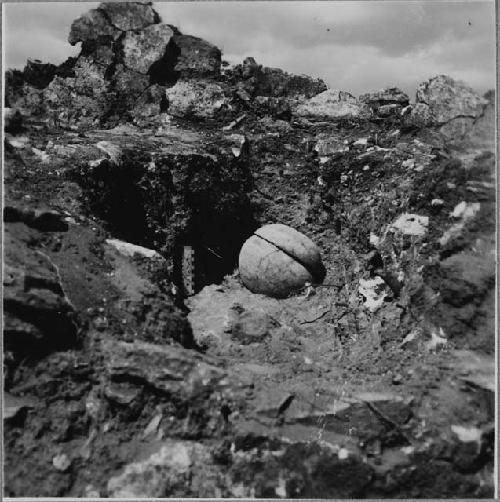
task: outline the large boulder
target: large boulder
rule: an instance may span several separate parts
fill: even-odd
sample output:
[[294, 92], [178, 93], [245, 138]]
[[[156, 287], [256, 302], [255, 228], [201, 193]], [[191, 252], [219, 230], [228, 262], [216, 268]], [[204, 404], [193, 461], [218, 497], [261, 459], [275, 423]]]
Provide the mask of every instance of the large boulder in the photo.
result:
[[[413, 108], [409, 119], [411, 123], [420, 126], [435, 126], [445, 138], [456, 144], [463, 144], [473, 132], [476, 122], [483, 118], [489, 102], [464, 83], [442, 74], [419, 84], [416, 94], [416, 104]], [[485, 129], [489, 129], [486, 133], [487, 138], [487, 144], [491, 144], [494, 125], [490, 118], [485, 125], [483, 120], [481, 126]]]
[[475, 119], [482, 115], [484, 106], [489, 102], [477, 93], [463, 82], [457, 81], [446, 75], [440, 75], [419, 84], [416, 94], [416, 102], [428, 105], [433, 121], [437, 124], [443, 124], [448, 122], [453, 119], [460, 117]]
[[324, 279], [325, 273], [318, 247], [307, 237], [294, 229], [282, 224], [269, 224], [259, 229], [244, 243], [239, 256], [239, 269], [241, 278], [245, 286], [253, 292], [275, 297], [284, 297], [304, 287], [307, 283], [320, 282]]
[[109, 23], [103, 11], [97, 9], [93, 9], [77, 19], [72, 23], [68, 41], [72, 46], [79, 42], [85, 42], [91, 40], [97, 40], [102, 37], [109, 37], [114, 40], [116, 40], [120, 34], [120, 31]]
[[220, 74], [221, 60], [221, 52], [219, 48], [212, 44], [204, 40], [194, 36], [177, 34], [172, 38], [179, 52], [176, 61], [174, 69], [181, 78], [202, 77], [215, 77]]
[[136, 30], [140, 30], [152, 25], [160, 22], [159, 16], [149, 3], [133, 2], [106, 2], [99, 5], [98, 9], [102, 10], [112, 26], [123, 31]]
[[295, 111], [295, 115], [309, 119], [315, 120], [330, 119], [351, 119], [364, 118], [369, 116], [369, 109], [358, 101], [354, 96], [347, 92], [333, 89], [329, 89], [303, 102], [296, 107]]
[[127, 32], [123, 41], [124, 64], [130, 69], [138, 72], [144, 74], [148, 73], [151, 65], [163, 57], [167, 46], [173, 36], [174, 32], [168, 25], [162, 24], [156, 24], [148, 27], [141, 31], [135, 31]]

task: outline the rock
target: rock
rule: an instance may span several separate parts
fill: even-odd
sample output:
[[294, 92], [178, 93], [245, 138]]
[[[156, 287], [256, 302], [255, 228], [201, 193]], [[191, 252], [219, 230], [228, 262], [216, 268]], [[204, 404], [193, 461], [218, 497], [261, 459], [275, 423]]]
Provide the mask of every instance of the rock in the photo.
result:
[[149, 4], [136, 2], [108, 2], [99, 4], [98, 9], [104, 13], [111, 25], [119, 30], [125, 31], [134, 30], [140, 30], [152, 25], [160, 22], [159, 16]]
[[107, 239], [106, 243], [114, 247], [117, 251], [125, 256], [133, 258], [134, 256], [138, 256], [150, 259], [162, 259], [161, 255], [157, 251], [133, 244], [116, 239]]
[[453, 218], [459, 218], [465, 221], [472, 219], [479, 211], [481, 206], [480, 203], [469, 203], [462, 201], [461, 203], [457, 204], [453, 210], [449, 215]]
[[326, 90], [328, 86], [320, 79], [316, 79], [303, 75], [294, 75], [277, 68], [264, 67], [256, 63], [254, 58], [250, 57], [245, 59], [242, 65], [235, 66], [232, 71], [232, 78], [241, 85], [242, 89], [251, 96], [258, 96], [279, 98], [300, 99], [308, 99]]
[[397, 104], [389, 104], [387, 105], [383, 105], [378, 108], [376, 112], [379, 116], [384, 118], [392, 116], [398, 116], [400, 113], [401, 107]]
[[142, 98], [150, 83], [149, 76], [130, 70], [121, 64], [118, 64], [112, 79], [112, 90], [109, 94], [109, 98], [110, 102], [108, 108], [117, 121], [123, 121], [129, 114], [130, 110], [136, 107], [138, 100]]
[[482, 115], [484, 107], [489, 101], [480, 96], [471, 88], [461, 81], [457, 81], [445, 75], [440, 75], [420, 84], [417, 89], [416, 96], [417, 103], [423, 103], [429, 106], [429, 109], [433, 122], [437, 124], [443, 124], [448, 122], [453, 119], [460, 117], [467, 117], [475, 119]]
[[59, 454], [61, 455], [57, 455], [52, 459], [52, 463], [55, 469], [62, 472], [66, 472], [71, 466], [71, 461], [66, 454]]
[[468, 202], [462, 201], [454, 207], [452, 212], [450, 213], [450, 217], [459, 219], [459, 221], [446, 230], [443, 235], [439, 239], [439, 244], [443, 250], [451, 246], [461, 238], [465, 230], [467, 223], [475, 217], [479, 212], [481, 208], [481, 204], [478, 202]]
[[242, 157], [247, 157], [249, 153], [249, 144], [248, 140], [245, 135], [239, 134], [230, 134], [226, 139], [230, 146], [232, 154], [237, 158]]
[[369, 106], [372, 111], [381, 117], [386, 117], [399, 115], [401, 110], [405, 107], [409, 105], [409, 97], [404, 92], [399, 89], [394, 87], [395, 88], [387, 88], [376, 92], [364, 94], [359, 97], [359, 101]]
[[3, 392], [3, 404], [2, 408], [3, 420], [7, 422], [7, 423], [16, 421], [22, 413], [26, 411], [31, 408], [35, 408], [38, 404], [36, 400], [32, 398], [23, 396], [15, 396], [7, 392]]
[[408, 117], [408, 122], [417, 126], [421, 127], [425, 127], [431, 125], [433, 120], [430, 107], [424, 103], [416, 103], [412, 108], [410, 114], [406, 117]]
[[257, 342], [261, 342], [269, 336], [274, 328], [278, 327], [279, 323], [272, 317], [264, 312], [254, 311], [248, 311], [238, 304], [233, 304], [229, 310], [226, 322], [225, 331], [231, 334], [232, 339], [244, 345]]
[[422, 236], [426, 235], [429, 222], [429, 218], [425, 216], [421, 216], [414, 214], [409, 214], [407, 213], [400, 216], [396, 221], [391, 224], [390, 228], [400, 232], [404, 235], [417, 236], [423, 237]]
[[15, 109], [9, 108], [4, 108], [3, 112], [4, 122], [4, 129], [5, 133], [16, 135], [24, 131], [25, 129], [23, 125], [23, 117], [20, 111]]
[[297, 75], [289, 74], [280, 69], [274, 68], [262, 67], [258, 73], [254, 94], [260, 96], [298, 98], [310, 98], [326, 90], [328, 86], [320, 79], [316, 79], [303, 75]]
[[102, 10], [93, 9], [77, 19], [72, 23], [68, 41], [72, 46], [79, 42], [86, 42], [90, 40], [97, 40], [103, 37], [109, 37], [113, 40], [117, 39], [120, 33], [118, 29], [109, 24]]
[[245, 286], [253, 292], [276, 297], [286, 297], [294, 291], [301, 289], [308, 282], [321, 282], [324, 278], [325, 272], [317, 246], [307, 237], [290, 227], [280, 224], [270, 224], [259, 229], [246, 241], [241, 249], [239, 257], [239, 269], [241, 278]]
[[180, 77], [186, 79], [204, 77], [216, 77], [220, 75], [221, 59], [221, 53], [220, 49], [202, 39], [193, 36], [176, 34], [173, 38], [174, 43], [180, 52], [177, 57], [174, 69]]
[[405, 108], [409, 103], [409, 99], [408, 95], [396, 87], [391, 88], [387, 88], [371, 93], [367, 93], [360, 96], [359, 99], [360, 102], [367, 103], [370, 107], [375, 108], [385, 105], [395, 104]]
[[479, 118], [475, 119], [472, 129], [468, 134], [466, 140], [467, 140], [467, 144], [475, 148], [486, 150], [495, 151], [495, 102], [494, 93], [492, 99], [488, 103], [483, 110], [483, 114]]
[[66, 297], [56, 268], [45, 255], [27, 248], [25, 244], [6, 232], [5, 245], [5, 266], [8, 273], [4, 277], [3, 297], [5, 318], [4, 333], [4, 348], [13, 352], [19, 357], [31, 354], [42, 354], [52, 350], [67, 349], [77, 344], [77, 320], [73, 307]]
[[141, 120], [154, 119], [158, 118], [165, 110], [165, 86], [154, 84], [150, 86], [139, 96], [130, 112], [133, 122], [140, 126]]
[[486, 255], [482, 256], [471, 253], [460, 253], [451, 256], [440, 262], [441, 271], [443, 275], [440, 286], [441, 297], [443, 301], [456, 307], [460, 307], [472, 301], [476, 298], [481, 298], [493, 284], [495, 275], [494, 268], [494, 257]]
[[215, 490], [207, 475], [212, 471], [217, 472], [217, 467], [210, 467], [213, 462], [209, 451], [202, 444], [185, 441], [166, 440], [157, 451], [144, 460], [126, 465], [122, 473], [111, 478], [107, 485], [107, 493], [109, 497], [118, 498], [136, 498], [146, 497], [150, 498], [174, 496], [179, 493], [186, 493], [186, 489], [195, 496], [220, 497], [220, 493]]
[[456, 350], [452, 353], [456, 361], [455, 365], [459, 372], [460, 379], [471, 385], [485, 390], [490, 393], [491, 400], [494, 401], [495, 393], [495, 383], [496, 379], [495, 374], [495, 359], [493, 355], [489, 355], [469, 350]]
[[304, 117], [313, 120], [330, 119], [365, 118], [369, 116], [369, 110], [363, 105], [353, 96], [347, 92], [331, 89], [325, 91], [298, 105], [293, 113], [299, 117]]
[[130, 390], [139, 389], [145, 384], [156, 391], [168, 394], [184, 401], [188, 401], [200, 393], [206, 391], [214, 392], [224, 386], [224, 371], [204, 361], [202, 356], [194, 351], [174, 346], [159, 345], [141, 342], [126, 343], [108, 340], [103, 342], [102, 350], [106, 358], [106, 365], [108, 380], [107, 388], [115, 384], [126, 385]]
[[21, 208], [13, 206], [5, 206], [3, 216], [4, 222], [9, 223], [21, 222], [31, 227], [41, 231], [58, 232], [63, 232], [68, 230], [68, 224], [65, 220], [65, 217], [56, 211], [48, 210], [34, 210]]
[[243, 122], [247, 115], [246, 114], [242, 114], [242, 115], [227, 125], [222, 127], [222, 131], [224, 132], [228, 132], [230, 131], [241, 124]]
[[359, 279], [359, 294], [364, 297], [364, 306], [371, 312], [375, 312], [381, 308], [386, 301], [392, 297], [392, 293], [389, 287], [381, 277], [375, 277], [372, 279]]
[[44, 89], [52, 80], [56, 74], [57, 67], [55, 65], [48, 63], [49, 64], [40, 62], [42, 61], [29, 59], [23, 71], [24, 81], [29, 85], [37, 89]]
[[343, 141], [328, 134], [320, 134], [317, 138], [317, 142], [314, 149], [320, 157], [332, 155], [339, 152], [345, 152], [349, 150], [348, 146]]
[[119, 164], [122, 158], [123, 152], [122, 148], [118, 145], [109, 141], [101, 141], [96, 144], [97, 148], [107, 155], [107, 158], [112, 162], [117, 165]]
[[173, 87], [166, 89], [166, 97], [168, 101], [168, 113], [176, 117], [205, 119], [212, 118], [229, 105], [229, 98], [226, 96], [223, 88], [217, 84], [199, 80], [192, 80], [188, 81], [180, 80]]
[[269, 115], [277, 119], [290, 120], [292, 112], [290, 101], [288, 98], [279, 97], [257, 96], [253, 102], [253, 107], [257, 114], [266, 116]]
[[446, 75], [440, 75], [418, 85], [416, 97], [417, 102], [410, 116], [410, 121], [419, 126], [437, 126], [441, 134], [454, 144], [463, 144], [464, 139], [470, 144], [469, 137], [475, 128], [476, 121], [483, 119], [477, 129], [477, 134], [484, 137], [488, 145], [491, 145], [492, 130], [493, 124], [491, 117], [485, 121], [483, 117], [489, 102], [464, 83], [460, 81], [456, 81]]
[[152, 64], [160, 60], [165, 54], [166, 49], [174, 34], [172, 28], [164, 24], [154, 24], [140, 31], [133, 31], [127, 32], [122, 42], [124, 55], [123, 60], [124, 64], [130, 69], [143, 74], [147, 74]]

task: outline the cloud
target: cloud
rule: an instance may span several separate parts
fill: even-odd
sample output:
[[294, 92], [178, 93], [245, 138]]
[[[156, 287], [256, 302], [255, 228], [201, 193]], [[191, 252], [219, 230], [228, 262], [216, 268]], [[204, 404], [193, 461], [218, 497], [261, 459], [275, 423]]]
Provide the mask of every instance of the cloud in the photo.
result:
[[[232, 62], [242, 61], [246, 56], [253, 56], [262, 64], [279, 67], [294, 73], [304, 73], [323, 78], [331, 87], [341, 87], [357, 94], [389, 85], [398, 85], [413, 94], [417, 84], [433, 75], [441, 73], [463, 79], [481, 91], [495, 86], [495, 5], [493, 1], [373, 1], [348, 1], [155, 2], [154, 7], [160, 14], [164, 22], [178, 26], [182, 32], [198, 36], [220, 46], [224, 57]], [[77, 51], [66, 42], [72, 20], [96, 6], [96, 2], [5, 3], [5, 24], [6, 66], [22, 67], [29, 56], [58, 64]]]

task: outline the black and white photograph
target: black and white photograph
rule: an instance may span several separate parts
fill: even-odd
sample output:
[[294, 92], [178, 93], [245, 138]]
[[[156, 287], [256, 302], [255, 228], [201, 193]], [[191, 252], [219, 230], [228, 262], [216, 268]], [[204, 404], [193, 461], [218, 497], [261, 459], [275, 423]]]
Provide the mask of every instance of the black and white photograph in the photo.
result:
[[396, 499], [494, 499], [497, 495], [497, 135], [497, 5], [493, 0], [139, 1], [131, 2], [2, 2], [3, 146], [2, 169], [2, 400], [3, 496], [9, 499]]

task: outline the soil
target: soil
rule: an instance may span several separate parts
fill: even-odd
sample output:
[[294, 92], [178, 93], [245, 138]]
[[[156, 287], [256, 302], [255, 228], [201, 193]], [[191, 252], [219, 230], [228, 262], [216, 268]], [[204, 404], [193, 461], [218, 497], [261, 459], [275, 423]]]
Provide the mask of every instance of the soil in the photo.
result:
[[[495, 217], [494, 156], [491, 152], [451, 150], [426, 130], [403, 130], [393, 120], [325, 123], [264, 120], [251, 112], [233, 131], [248, 137], [249, 152], [234, 160], [220, 128], [228, 123], [176, 121], [154, 136], [155, 127], [79, 132], [26, 125], [27, 146], [5, 148], [5, 207], [56, 211], [68, 224], [67, 231], [46, 231], [21, 221], [5, 222], [6, 242], [14, 242], [8, 253], [41, 252], [47, 258], [46, 270], [57, 271], [64, 297], [73, 310], [77, 333], [72, 346], [20, 351], [5, 345], [4, 409], [5, 495], [12, 497], [144, 496], [351, 497], [395, 498], [493, 497]], [[280, 300], [250, 293], [237, 278], [237, 254], [241, 245], [260, 224], [281, 222], [303, 232], [319, 246], [327, 274], [324, 281]], [[187, 471], [165, 460], [148, 488], [148, 467], [134, 467], [139, 474], [127, 475], [127, 466], [149, 462], [165, 443], [171, 452], [190, 452]], [[175, 252], [188, 243], [197, 249], [196, 294], [185, 297]], [[404, 212], [430, 217], [425, 237], [392, 235], [387, 228]], [[480, 210], [445, 247], [438, 239], [457, 221], [449, 215], [461, 201], [480, 204]], [[373, 312], [359, 291], [359, 280], [380, 276], [387, 283], [387, 299]], [[113, 237], [158, 250], [162, 258], [126, 257], [106, 242]], [[124, 158], [117, 165], [110, 159], [88, 166], [104, 155], [95, 145], [102, 140], [121, 146]], [[313, 149], [320, 137], [337, 144], [351, 143], [350, 150], [322, 157]], [[166, 169], [148, 174], [145, 167], [153, 160]], [[366, 146], [351, 145], [360, 138], [370, 138]], [[416, 168], [402, 167], [406, 160], [415, 159]], [[50, 155], [44, 161], [33, 147]], [[474, 436], [464, 440], [460, 427]], [[200, 154], [215, 158], [199, 163]], [[371, 234], [380, 238], [375, 248]]]

